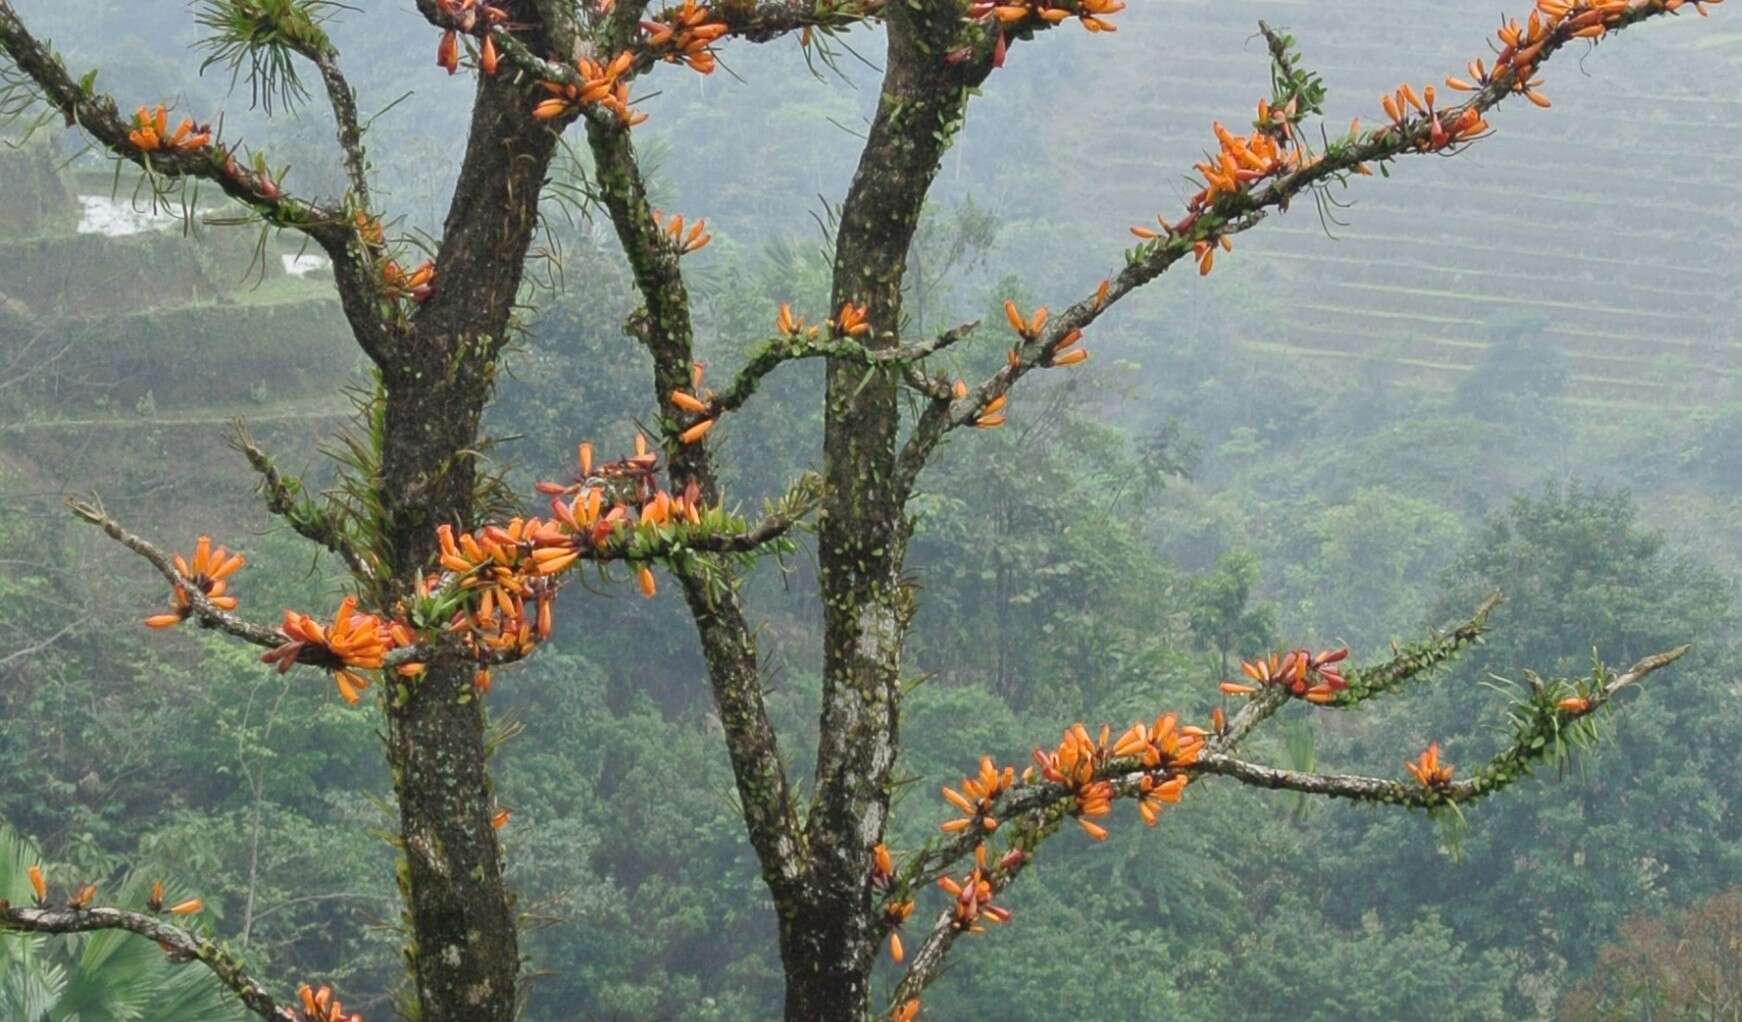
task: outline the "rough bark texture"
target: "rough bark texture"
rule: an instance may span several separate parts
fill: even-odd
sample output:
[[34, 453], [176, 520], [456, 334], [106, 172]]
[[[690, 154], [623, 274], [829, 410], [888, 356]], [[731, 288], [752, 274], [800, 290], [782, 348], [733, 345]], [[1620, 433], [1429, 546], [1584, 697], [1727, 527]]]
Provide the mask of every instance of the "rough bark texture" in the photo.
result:
[[[695, 623], [725, 736], [749, 838], [757, 853], [763, 877], [779, 903], [797, 879], [801, 860], [799, 823], [780, 758], [776, 736], [762, 696], [759, 654], [730, 572], [726, 565], [682, 563], [673, 566]], [[654, 357], [653, 394], [655, 405], [672, 415], [671, 392], [691, 389], [693, 334], [688, 293], [678, 263], [680, 256], [654, 225], [644, 183], [627, 130], [590, 121], [587, 126], [601, 193], [645, 304], [632, 315], [628, 328]], [[710, 504], [720, 496], [710, 452], [704, 443], [684, 444], [669, 432], [663, 439], [672, 490], [680, 491], [693, 480]]]
[[[827, 374], [824, 456], [828, 496], [819, 525], [820, 582], [824, 604], [824, 692], [815, 790], [807, 821], [811, 871], [800, 899], [781, 911], [782, 951], [787, 973], [787, 1020], [863, 1019], [869, 1007], [868, 979], [880, 935], [867, 881], [871, 847], [881, 840], [887, 819], [899, 723], [901, 655], [913, 610], [913, 593], [902, 573], [910, 526], [904, 510], [907, 495], [894, 476], [900, 420], [899, 375], [852, 361], [831, 358]], [[831, 311], [847, 303], [867, 305], [874, 349], [897, 344], [902, 325], [901, 291], [907, 256], [927, 193], [965, 108], [968, 88], [983, 72], [960, 71], [938, 59], [959, 31], [959, 13], [951, 9], [920, 11], [896, 4], [887, 10], [888, 56], [879, 106], [843, 211], [837, 237]]]
[[[386, 398], [381, 497], [387, 513], [387, 597], [404, 595], [435, 559], [437, 525], [474, 526], [478, 432], [536, 221], [538, 197], [557, 139], [529, 118], [530, 92], [503, 80], [482, 77], [465, 155], [438, 256], [437, 291], [413, 322], [404, 357], [382, 367]], [[407, 951], [423, 1022], [504, 1022], [514, 1017], [520, 960], [511, 897], [503, 881], [486, 766], [483, 705], [472, 696], [473, 667], [465, 662], [437, 662], [388, 712], [388, 755], [400, 808], [405, 861], [401, 878], [411, 935]]]

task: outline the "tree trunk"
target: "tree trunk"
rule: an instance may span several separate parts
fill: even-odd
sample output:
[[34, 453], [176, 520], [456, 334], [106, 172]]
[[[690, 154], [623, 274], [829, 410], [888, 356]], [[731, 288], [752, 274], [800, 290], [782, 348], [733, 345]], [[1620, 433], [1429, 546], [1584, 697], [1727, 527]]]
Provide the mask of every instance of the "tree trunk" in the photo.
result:
[[[420, 1022], [507, 1022], [514, 1017], [519, 957], [513, 914], [494, 828], [484, 740], [484, 713], [471, 688], [475, 665], [459, 660], [433, 662], [421, 678], [403, 683], [390, 673], [387, 684], [404, 686], [387, 697], [387, 755], [399, 807], [403, 861], [399, 876], [409, 934], [405, 949], [408, 968], [415, 984]], [[443, 388], [416, 382], [388, 387], [381, 487], [389, 524], [389, 559], [398, 569], [385, 585], [401, 597], [430, 562], [438, 524], [470, 525], [476, 474], [469, 451], [477, 442], [479, 413], [489, 386], [475, 377]]]
[[791, 915], [781, 912], [781, 948], [786, 984], [784, 1010], [785, 1022], [860, 1022], [872, 1017], [869, 976], [877, 951], [876, 936], [865, 929], [870, 917], [863, 910], [831, 915], [828, 909], [814, 902], [798, 906]]
[[[466, 150], [442, 236], [434, 296], [415, 313], [397, 357], [381, 367], [386, 398], [379, 496], [385, 517], [380, 580], [373, 595], [382, 608], [409, 597], [417, 579], [436, 564], [438, 525], [475, 528], [479, 514], [477, 456], [481, 424], [536, 221], [538, 198], [557, 138], [528, 115], [534, 99], [530, 86], [499, 77], [481, 77]], [[511, 894], [505, 886], [486, 760], [484, 709], [473, 693], [474, 663], [452, 658], [431, 663], [422, 678], [402, 683], [389, 673], [387, 755], [399, 804], [404, 861], [399, 876], [408, 926], [407, 965], [415, 982], [419, 1022], [509, 1022], [516, 1014], [520, 959]]]
[[[819, 524], [818, 554], [824, 615], [824, 689], [816, 785], [807, 820], [811, 870], [800, 896], [780, 912], [787, 1020], [864, 1020], [869, 1010], [869, 973], [876, 959], [878, 907], [868, 884], [871, 848], [883, 839], [899, 725], [901, 655], [915, 604], [903, 574], [909, 526], [904, 507], [908, 496], [895, 477], [896, 444], [901, 423], [899, 382], [894, 374], [832, 360], [827, 372], [824, 454], [828, 495]], [[847, 302], [868, 306], [872, 347], [897, 344], [903, 327], [901, 292], [907, 257], [927, 194], [967, 101], [967, 89], [984, 76], [984, 69], [945, 65], [939, 58], [960, 28], [955, 10], [924, 12], [898, 4], [888, 7], [888, 57], [879, 106], [843, 211], [837, 238], [831, 313]]]
[[412, 935], [405, 949], [421, 1009], [419, 1022], [509, 1022], [516, 1014], [516, 983], [520, 965], [515, 923], [495, 830], [491, 825], [490, 785], [485, 768], [484, 719], [481, 701], [472, 697], [472, 666], [465, 663], [433, 664], [406, 705], [390, 711], [388, 747], [400, 812], [404, 862], [400, 878]]

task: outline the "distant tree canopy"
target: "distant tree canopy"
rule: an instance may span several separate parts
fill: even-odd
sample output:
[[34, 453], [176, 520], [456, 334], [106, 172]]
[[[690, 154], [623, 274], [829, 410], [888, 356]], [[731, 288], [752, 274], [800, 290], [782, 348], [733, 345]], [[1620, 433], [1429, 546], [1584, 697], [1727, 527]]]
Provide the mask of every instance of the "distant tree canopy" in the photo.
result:
[[[43, 935], [80, 935], [86, 957], [139, 947], [205, 967], [206, 986], [121, 958], [59, 986], [39, 964], [28, 1010], [86, 986], [95, 1005], [198, 1003], [217, 982], [254, 1015], [278, 1022], [349, 1022], [342, 974], [296, 987], [259, 978], [265, 933], [310, 940], [270, 912], [303, 899], [372, 905], [380, 894], [338, 883], [360, 861], [399, 888], [403, 1014], [429, 1022], [506, 1022], [533, 990], [504, 839], [526, 830], [524, 871], [602, 924], [562, 948], [619, 1014], [643, 1018], [675, 1000], [717, 1018], [754, 1012], [757, 987], [777, 987], [790, 1022], [914, 1021], [963, 938], [1011, 921], [1016, 881], [1071, 838], [1107, 842], [1117, 802], [1152, 827], [1206, 780], [1427, 813], [1453, 827], [1471, 805], [1599, 742], [1614, 701], [1687, 652], [1682, 628], [1728, 612], [1712, 579], [1665, 559], [1624, 498], [1579, 491], [1513, 507], [1459, 561], [1445, 628], [1367, 658], [1336, 642], [1286, 644], [1253, 556], [1233, 552], [1190, 581], [1148, 552], [1146, 504], [1194, 468], [1200, 450], [1182, 430], [1153, 422], [1135, 451], [1073, 404], [1069, 370], [1088, 361], [1098, 323], [1170, 270], [1208, 277], [1248, 229], [1415, 155], [1454, 155], [1489, 135], [1488, 112], [1507, 100], [1546, 108], [1545, 67], [1639, 24], [1707, 6], [1685, 0], [1547, 0], [1497, 29], [1491, 53], [1434, 86], [1399, 85], [1380, 99], [1381, 117], [1343, 126], [1291, 37], [1260, 22], [1271, 85], [1231, 127], [1213, 122], [1182, 203], [1129, 230], [1135, 241], [1073, 298], [1030, 299], [1010, 277], [979, 321], [939, 323], [954, 283], [985, 263], [1003, 224], [990, 208], [928, 201], [969, 107], [1011, 55], [1069, 22], [1097, 36], [1114, 30], [1121, 0], [891, 4], [873, 1], [650, 6], [645, 0], [417, 0], [439, 69], [477, 76], [451, 198], [433, 237], [406, 228], [329, 25], [344, 7], [321, 0], [199, 0], [207, 62], [236, 73], [267, 113], [322, 99], [333, 125], [323, 173], [290, 177], [299, 134], [243, 140], [215, 113], [116, 100], [0, 2], [0, 110], [33, 131], [62, 122], [139, 175], [139, 193], [169, 208], [223, 199], [215, 220], [298, 238], [323, 255], [349, 336], [368, 365], [351, 426], [330, 443], [331, 485], [303, 478], [239, 423], [226, 441], [251, 469], [266, 509], [343, 575], [335, 601], [286, 573], [249, 572], [234, 543], [203, 535], [180, 552], [134, 533], [125, 510], [73, 500], [72, 515], [150, 565], [168, 590], [144, 625], [208, 630], [203, 665], [251, 680], [248, 690], [139, 727], [86, 705], [91, 829], [124, 827], [103, 802], [158, 797], [136, 774], [216, 769], [190, 731], [234, 739], [221, 765], [241, 782], [219, 825], [185, 816], [162, 831], [246, 856], [250, 875], [220, 944], [204, 897], [142, 875], [114, 890], [95, 834], [72, 861], [3, 875], [9, 955], [40, 957]], [[712, 285], [684, 261], [713, 242], [706, 217], [658, 202], [635, 133], [641, 96], [667, 73], [713, 73], [721, 47], [791, 38], [824, 67], [848, 54], [843, 34], [874, 26], [884, 35], [882, 79], [850, 188], [820, 215], [826, 250], [774, 246], [763, 273]], [[1239, 925], [1217, 904], [1239, 885], [1197, 834], [1170, 851], [1203, 887], [1175, 896], [1124, 858], [1140, 918], [1205, 934], [1181, 970], [1242, 976], [1249, 1008], [1283, 1013], [1304, 994], [1324, 1019], [1423, 1010], [1496, 1018], [1519, 964], [1465, 945], [1432, 913], [1393, 934], [1366, 918], [1330, 918], [1344, 939], [1329, 953], [1308, 936], [1327, 913], [1287, 889]], [[1302, 534], [1321, 556], [1382, 582], [1353, 601], [1359, 621], [1317, 620], [1380, 645], [1423, 604], [1387, 605], [1386, 594], [1423, 573], [1459, 529], [1443, 517], [1423, 534], [1397, 525], [1430, 510], [1383, 491], [1363, 491]], [[1517, 684], [1488, 704], [1442, 686], [1365, 734], [1386, 777], [1323, 771], [1309, 725], [1415, 687], [1485, 640], [1499, 605], [1495, 581], [1523, 608], [1503, 665]], [[1156, 928], [1085, 918], [1099, 938], [1022, 959], [1028, 980], [1086, 1002], [1102, 955], [1162, 962]], [[1252, 393], [1217, 451], [1249, 458], [1288, 443], [1323, 402], [1306, 386]], [[576, 214], [606, 223], [627, 264], [588, 277], [586, 298], [528, 312], [563, 272], [556, 218]], [[615, 876], [683, 872], [694, 858], [760, 875], [774, 919], [753, 915], [729, 884], [686, 899], [653, 883], [625, 892]], [[1479, 378], [1527, 397], [1554, 394], [1566, 375], [1514, 341], [1498, 339]], [[913, 823], [895, 818], [913, 768], [960, 769], [907, 754], [909, 733], [973, 766]], [[757, 606], [765, 600], [809, 621], [812, 670], [777, 679]], [[691, 976], [671, 989], [615, 977], [689, 957], [743, 974], [717, 1001]], [[384, 770], [391, 801], [311, 806], [275, 821], [272, 806]], [[579, 595], [676, 592], [696, 639], [676, 651], [657, 614]], [[544, 460], [533, 503], [490, 455], [510, 422]], [[684, 663], [707, 679], [707, 728], [678, 729], [659, 712], [688, 694], [665, 668]], [[1019, 762], [993, 754], [1018, 715], [1043, 711], [1059, 735]], [[534, 725], [562, 734], [561, 753], [494, 771], [494, 753]], [[0, 616], [53, 597], [54, 578], [19, 572], [0, 581]], [[1212, 679], [1156, 640], [1173, 616], [1222, 671], [1207, 714]], [[329, 679], [339, 699], [304, 715], [279, 712], [305, 667]], [[1362, 885], [1371, 900], [1408, 888], [1418, 864], [1377, 856]], [[1574, 865], [1516, 900], [1572, 904], [1597, 870]], [[703, 304], [739, 341], [729, 366], [700, 360]], [[1280, 506], [1314, 501], [1329, 479], [1297, 464], [1278, 481]], [[607, 446], [593, 408], [640, 394], [637, 422]], [[1249, 740], [1287, 718], [1291, 766], [1260, 763]], [[1327, 857], [1284, 830], [1263, 838], [1308, 876]], [[1439, 743], [1441, 725], [1466, 735], [1475, 710], [1500, 711], [1498, 739]], [[1567, 637], [1592, 635], [1586, 615], [1633, 666], [1611, 668]], [[99, 689], [72, 679], [15, 698], [98, 703]], [[968, 685], [930, 691], [910, 667], [915, 649]], [[264, 862], [312, 877], [309, 890], [277, 890], [257, 877]], [[1513, 862], [1553, 844], [1509, 829], [1472, 854], [1517, 841]], [[1343, 968], [1398, 970], [1426, 958], [1404, 982], [1358, 983]], [[756, 576], [775, 557], [802, 579], [782, 594]], [[606, 673], [579, 654], [615, 644], [633, 651]], [[274, 729], [317, 754], [275, 763]], [[517, 381], [507, 377], [517, 342], [542, 330]], [[327, 941], [360, 946], [360, 907]], [[1219, 833], [1256, 833], [1252, 817], [1231, 809]], [[1451, 985], [1470, 971], [1494, 989], [1473, 999]], [[28, 780], [65, 785], [54, 769], [12, 762]], [[307, 609], [260, 620], [264, 594]], [[356, 740], [375, 732], [384, 762], [363, 764]], [[636, 346], [600, 357], [597, 339], [620, 332]], [[744, 959], [737, 943], [773, 942], [780, 956]], [[138, 638], [101, 634], [96, 641], [132, 656]], [[738, 489], [766, 498], [751, 512], [726, 498]], [[133, 397], [140, 418], [156, 416], [158, 393]], [[1016, 395], [1035, 394], [1040, 413], [1018, 419]], [[508, 806], [497, 785], [512, 779], [528, 801]], [[575, 650], [557, 642], [560, 596]], [[928, 598], [949, 608], [917, 626]], [[539, 400], [486, 416], [519, 393]], [[163, 678], [195, 688], [190, 665]], [[211, 364], [189, 330], [192, 364]]]

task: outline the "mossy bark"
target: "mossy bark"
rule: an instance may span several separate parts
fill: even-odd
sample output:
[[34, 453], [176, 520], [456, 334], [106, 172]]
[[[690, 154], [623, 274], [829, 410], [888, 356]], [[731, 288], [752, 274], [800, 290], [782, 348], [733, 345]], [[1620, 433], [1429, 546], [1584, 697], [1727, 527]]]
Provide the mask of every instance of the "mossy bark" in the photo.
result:
[[[385, 570], [374, 595], [382, 607], [408, 595], [417, 578], [436, 563], [438, 526], [476, 527], [479, 508], [478, 450], [482, 413], [490, 393], [536, 221], [538, 198], [557, 140], [527, 115], [534, 99], [527, 87], [482, 77], [464, 158], [439, 253], [435, 295], [406, 326], [393, 357], [381, 365], [386, 407], [379, 495], [386, 519], [381, 545]], [[404, 862], [401, 877], [408, 926], [407, 959], [415, 987], [420, 1022], [507, 1022], [516, 1015], [520, 961], [512, 897], [503, 879], [486, 758], [484, 709], [472, 690], [474, 664], [454, 659], [432, 663], [424, 677], [405, 685], [403, 698], [388, 700], [387, 754], [399, 803]]]
[[[860, 1021], [869, 1012], [869, 974], [878, 950], [880, 912], [868, 883], [871, 848], [884, 837], [898, 737], [902, 653], [915, 603], [903, 566], [911, 526], [904, 510], [908, 495], [895, 474], [901, 408], [898, 377], [851, 361], [831, 360], [827, 373], [824, 455], [829, 493], [819, 525], [820, 582], [824, 607], [824, 693], [815, 791], [807, 821], [810, 871], [800, 897], [781, 909], [781, 940], [787, 978], [786, 1019]], [[837, 238], [831, 310], [849, 302], [867, 306], [874, 348], [897, 344], [903, 327], [901, 293], [906, 260], [928, 190], [983, 67], [942, 60], [962, 29], [958, 11], [888, 6], [888, 56], [880, 103], [843, 212]]]

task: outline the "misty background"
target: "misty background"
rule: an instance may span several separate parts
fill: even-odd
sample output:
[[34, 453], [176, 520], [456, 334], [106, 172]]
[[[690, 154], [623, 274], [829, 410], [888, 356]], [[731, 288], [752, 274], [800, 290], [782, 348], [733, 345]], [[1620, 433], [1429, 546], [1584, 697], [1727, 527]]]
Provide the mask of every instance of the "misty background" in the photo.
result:
[[[1005, 899], [1016, 920], [961, 949], [951, 975], [926, 995], [928, 1018], [1039, 1020], [1077, 1009], [1105, 1019], [1647, 1018], [1607, 1012], [1643, 927], [1673, 933], [1741, 879], [1736, 584], [1742, 572], [1742, 334], [1738, 334], [1742, 33], [1724, 9], [1642, 27], [1548, 72], [1549, 112], [1513, 103], [1491, 118], [1496, 136], [1451, 159], [1416, 159], [1241, 235], [1210, 278], [1171, 273], [1094, 326], [1090, 362], [1014, 397], [1009, 427], [958, 437], [923, 481], [912, 571], [921, 589], [903, 731], [907, 775], [890, 844], [914, 846], [945, 816], [934, 793], [988, 754], [1017, 763], [1073, 721], [1125, 723], [1170, 707], [1201, 720], [1231, 659], [1284, 646], [1347, 643], [1363, 659], [1468, 615], [1488, 591], [1507, 593], [1488, 641], [1437, 682], [1350, 716], [1294, 715], [1253, 757], [1392, 776], [1431, 739], [1468, 764], [1497, 747], [1505, 678], [1580, 674], [1691, 640], [1696, 651], [1624, 702], [1609, 741], [1576, 769], [1467, 810], [1468, 827], [1208, 783], [1152, 832], [1127, 813], [1105, 846], [1062, 836]], [[206, 897], [211, 925], [265, 974], [333, 980], [368, 1017], [388, 1017], [401, 937], [375, 713], [341, 705], [320, 672], [268, 673], [248, 650], [192, 632], [149, 636], [137, 622], [163, 599], [149, 568], [64, 513], [62, 498], [95, 492], [129, 528], [183, 551], [204, 531], [251, 557], [235, 588], [253, 618], [332, 605], [340, 572], [269, 519], [224, 431], [238, 416], [284, 467], [331, 478], [319, 448], [347, 425], [363, 370], [318, 257], [291, 238], [180, 220], [58, 126], [0, 148], [0, 769], [0, 819], [54, 860], [94, 875], [172, 873]], [[741, 824], [695, 638], [679, 601], [571, 587], [550, 649], [498, 677], [490, 708], [517, 733], [495, 757], [510, 879], [528, 921], [532, 1020], [744, 1019], [772, 1015], [781, 989], [772, 919]], [[1437, 81], [1485, 51], [1497, 12], [1487, 4], [1375, 5], [1347, 0], [1168, 0], [1131, 5], [1113, 36], [1060, 31], [1016, 48], [969, 111], [909, 263], [913, 336], [980, 318], [983, 339], [950, 350], [970, 380], [1003, 360], [999, 302], [1063, 307], [1120, 267], [1130, 225], [1178, 215], [1214, 119], [1241, 125], [1270, 84], [1258, 19], [1290, 32], [1330, 87], [1328, 132], [1380, 116], [1377, 98], [1401, 81]], [[826, 314], [831, 206], [844, 194], [876, 94], [881, 32], [857, 31], [833, 68], [810, 70], [796, 41], [728, 45], [712, 78], [666, 68], [640, 80], [657, 206], [709, 222], [714, 244], [686, 261], [710, 380], [725, 379], [768, 331], [782, 300], [813, 320]], [[588, 209], [580, 148], [552, 190], [518, 346], [489, 423], [521, 488], [565, 474], [579, 439], [621, 451], [649, 409], [647, 356], [620, 328], [634, 304], [622, 253]], [[198, 27], [179, 0], [16, 0], [20, 16], [126, 108], [161, 101], [265, 152], [300, 194], [344, 190], [323, 104], [264, 111], [222, 66], [199, 74]], [[406, 0], [337, 12], [331, 30], [366, 117], [377, 198], [400, 235], [440, 231], [474, 85], [434, 67], [436, 35]], [[731, 500], [753, 508], [817, 458], [821, 368], [788, 365], [716, 436]], [[819, 687], [812, 562], [807, 550], [750, 584], [785, 746], [801, 758], [814, 740]], [[3, 942], [5, 968], [58, 952]], [[1735, 949], [1688, 950], [1735, 970]], [[189, 205], [223, 215], [212, 190]]]

